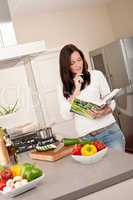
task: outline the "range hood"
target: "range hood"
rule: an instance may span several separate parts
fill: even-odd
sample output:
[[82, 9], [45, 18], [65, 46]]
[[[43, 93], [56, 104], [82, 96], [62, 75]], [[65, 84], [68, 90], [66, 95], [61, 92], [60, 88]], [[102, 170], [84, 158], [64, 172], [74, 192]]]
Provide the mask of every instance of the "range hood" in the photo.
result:
[[45, 46], [45, 42], [42, 40], [43, 41], [38, 41], [30, 43], [20, 44], [7, 47], [1, 48], [0, 49], [0, 61], [9, 60], [15, 59], [21, 57], [29, 55], [33, 55], [37, 54], [46, 50]]
[[12, 21], [8, 4], [8, 0], [0, 0], [0, 61], [5, 60], [15, 59], [19, 57], [28, 56], [26, 55], [31, 55], [42, 52], [46, 50], [44, 41], [39, 41], [23, 44], [17, 44], [16, 36], [15, 33]]
[[0, 47], [6, 47], [12, 45], [16, 45], [17, 43], [16, 37], [13, 25], [11, 18], [10, 12], [8, 4], [8, 0], [0, 0]]

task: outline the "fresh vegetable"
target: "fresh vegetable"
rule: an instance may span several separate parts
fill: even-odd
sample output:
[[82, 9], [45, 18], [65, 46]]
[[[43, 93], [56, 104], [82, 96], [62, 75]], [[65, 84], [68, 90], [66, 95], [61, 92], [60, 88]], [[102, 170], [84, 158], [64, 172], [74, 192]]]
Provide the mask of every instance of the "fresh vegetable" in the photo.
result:
[[6, 193], [11, 191], [15, 188], [14, 187], [6, 186], [3, 188], [3, 192]]
[[56, 145], [52, 144], [49, 144], [47, 145], [42, 146], [38, 145], [36, 146], [36, 150], [39, 151], [46, 151], [54, 149], [56, 149]]
[[28, 183], [27, 179], [22, 179], [21, 181], [21, 185], [24, 185]]
[[21, 172], [21, 176], [24, 177], [25, 172], [29, 170], [30, 171], [33, 167], [33, 165], [29, 163], [25, 163], [22, 165]]
[[86, 156], [90, 156], [96, 153], [97, 152], [97, 148], [92, 144], [86, 144], [82, 147], [81, 148], [81, 155]]
[[22, 177], [28, 180], [29, 181], [31, 181], [41, 176], [42, 174], [42, 170], [38, 168], [31, 164], [27, 163], [26, 162], [23, 166], [22, 171]]
[[6, 181], [6, 186], [11, 187], [13, 187], [14, 183], [13, 179], [10, 179]]
[[0, 172], [4, 170], [4, 167], [0, 165]]
[[13, 177], [11, 176], [13, 176], [11, 171], [10, 168], [5, 168], [4, 170], [0, 172], [0, 178], [5, 181], [6, 181], [11, 178]]
[[74, 149], [73, 147], [72, 155], [81, 155], [81, 149], [82, 145], [80, 144], [75, 144]]
[[[14, 182], [14, 187], [17, 188], [21, 187], [22, 186], [27, 184], [28, 182], [25, 178], [24, 180], [21, 176], [21, 178], [16, 178], [16, 180]], [[15, 177], [14, 176], [14, 178], [15, 178]]]
[[6, 185], [6, 181], [4, 180], [0, 180], [0, 190], [4, 190], [3, 189]]
[[42, 170], [38, 168], [33, 167], [31, 170], [26, 170], [23, 177], [29, 181], [31, 181], [41, 176], [42, 174]]
[[16, 176], [12, 179], [8, 179], [10, 180], [6, 181], [6, 184], [3, 188], [3, 192], [6, 193], [11, 191], [22, 186], [27, 184], [29, 182], [25, 179], [24, 179], [20, 176]]
[[82, 140], [78, 138], [64, 138], [63, 141], [64, 145], [67, 145], [65, 146], [70, 145], [81, 144], [85, 144], [92, 143], [88, 140]]
[[19, 164], [14, 165], [9, 168], [1, 168], [2, 171], [0, 171], [0, 190], [2, 190], [4, 194], [5, 193], [9, 192], [17, 188], [21, 187], [26, 184], [29, 182], [27, 181], [31, 181], [41, 176], [42, 174], [42, 170], [38, 168], [34, 165], [30, 163], [25, 163], [21, 165]]
[[75, 138], [64, 138], [63, 141], [64, 145], [72, 145], [79, 144], [79, 139]]
[[22, 176], [15, 176], [13, 179], [13, 181], [14, 183], [22, 180], [23, 179]]
[[106, 146], [102, 141], [98, 140], [97, 140], [93, 142], [92, 141], [93, 146], [94, 144], [97, 149], [97, 151], [99, 151], [105, 148], [106, 148]]
[[16, 164], [10, 167], [10, 168], [13, 175], [14, 176], [20, 176], [21, 175], [22, 165], [18, 164]]

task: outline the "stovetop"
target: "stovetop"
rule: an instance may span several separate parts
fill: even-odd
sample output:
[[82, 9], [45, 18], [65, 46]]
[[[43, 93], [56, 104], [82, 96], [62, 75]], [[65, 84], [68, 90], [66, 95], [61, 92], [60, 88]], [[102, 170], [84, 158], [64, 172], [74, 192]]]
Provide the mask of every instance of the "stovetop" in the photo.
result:
[[16, 152], [19, 153], [25, 152], [31, 150], [35, 148], [37, 144], [45, 145], [55, 143], [57, 141], [55, 137], [52, 132], [52, 130], [49, 126], [48, 128], [41, 129], [36, 131], [28, 132], [29, 133], [14, 134], [10, 135], [10, 137], [16, 148]]

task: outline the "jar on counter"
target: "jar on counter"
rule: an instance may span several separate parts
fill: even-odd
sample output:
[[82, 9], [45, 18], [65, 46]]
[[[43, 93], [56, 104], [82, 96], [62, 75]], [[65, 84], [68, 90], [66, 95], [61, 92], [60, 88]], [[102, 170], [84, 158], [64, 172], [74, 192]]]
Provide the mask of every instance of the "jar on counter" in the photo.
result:
[[18, 161], [17, 157], [16, 148], [13, 142], [11, 141], [10, 136], [5, 128], [5, 140], [8, 153], [10, 161], [10, 164], [16, 164]]
[[8, 152], [4, 138], [5, 134], [5, 133], [4, 129], [0, 127], [0, 164], [4, 166], [7, 165], [11, 164], [10, 163], [10, 160]]

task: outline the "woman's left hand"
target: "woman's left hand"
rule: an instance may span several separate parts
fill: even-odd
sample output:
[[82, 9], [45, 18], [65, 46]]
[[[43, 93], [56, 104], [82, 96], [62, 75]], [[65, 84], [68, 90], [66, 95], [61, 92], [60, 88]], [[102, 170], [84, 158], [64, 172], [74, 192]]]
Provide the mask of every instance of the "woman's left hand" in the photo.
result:
[[93, 113], [94, 117], [95, 118], [99, 118], [107, 114], [112, 112], [112, 109], [108, 106], [106, 106], [106, 107], [98, 111], [94, 110], [93, 109], [94, 115]]

